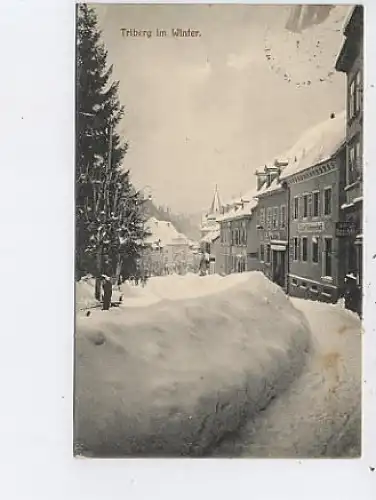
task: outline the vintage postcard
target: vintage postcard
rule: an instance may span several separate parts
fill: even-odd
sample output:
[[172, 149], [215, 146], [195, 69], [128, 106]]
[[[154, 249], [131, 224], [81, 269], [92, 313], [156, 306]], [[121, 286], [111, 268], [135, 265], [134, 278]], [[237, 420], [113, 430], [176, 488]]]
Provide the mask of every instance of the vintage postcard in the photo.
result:
[[79, 4], [76, 8], [76, 220], [75, 276], [76, 304], [74, 416], [74, 455], [88, 457], [349, 458], [361, 456], [361, 337], [363, 277], [363, 8], [359, 5], [156, 4]]

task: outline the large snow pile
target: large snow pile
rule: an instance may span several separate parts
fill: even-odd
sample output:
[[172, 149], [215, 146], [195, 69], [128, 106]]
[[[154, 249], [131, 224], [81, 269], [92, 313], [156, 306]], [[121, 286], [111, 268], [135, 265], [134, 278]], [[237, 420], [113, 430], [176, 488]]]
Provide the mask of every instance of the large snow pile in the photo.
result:
[[[301, 372], [310, 342], [310, 331], [304, 317], [277, 286], [271, 283], [260, 273], [248, 273], [233, 281], [231, 288], [221, 284], [228, 278], [184, 278], [190, 283], [191, 297], [183, 294], [183, 283], [173, 278], [177, 300], [172, 301], [172, 289], [163, 295], [161, 282], [154, 280], [154, 287], [159, 290], [159, 301], [142, 307], [118, 308], [109, 312], [96, 311], [89, 317], [77, 318], [76, 340], [75, 443], [81, 454], [100, 456], [198, 456], [208, 454], [218, 441], [227, 433], [235, 430], [248, 418], [258, 413]], [[195, 280], [204, 288], [204, 283], [216, 283], [216, 291], [193, 297], [193, 284]]]
[[196, 274], [188, 273], [184, 276], [175, 274], [159, 277], [153, 277], [149, 279], [145, 287], [135, 286], [125, 283], [120, 287], [124, 298], [123, 307], [144, 307], [148, 305], [157, 303], [163, 299], [173, 300], [177, 300], [197, 298], [227, 290], [232, 287], [249, 279], [249, 275], [245, 274], [235, 274], [224, 277], [216, 274], [200, 277]]

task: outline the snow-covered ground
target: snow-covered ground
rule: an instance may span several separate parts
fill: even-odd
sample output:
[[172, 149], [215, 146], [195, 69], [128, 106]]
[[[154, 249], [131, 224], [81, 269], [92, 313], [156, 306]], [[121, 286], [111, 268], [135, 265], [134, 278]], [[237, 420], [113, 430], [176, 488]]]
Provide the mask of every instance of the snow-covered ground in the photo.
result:
[[[361, 396], [361, 332], [359, 318], [340, 306], [287, 298], [277, 286], [271, 283], [259, 272], [226, 276], [175, 275], [150, 279], [145, 288], [124, 284], [121, 289], [124, 298], [121, 307], [108, 311], [94, 310], [89, 317], [79, 316], [77, 320], [77, 439], [88, 454], [137, 455], [199, 455], [259, 457], [283, 457], [358, 456], [360, 452]], [[91, 283], [77, 288], [89, 294]], [[307, 321], [312, 333], [311, 341], [303, 316]]]
[[235, 430], [249, 418], [256, 415], [266, 407], [272, 398], [284, 391], [303, 369], [310, 342], [310, 332], [304, 317], [278, 287], [270, 282], [260, 273], [246, 273], [222, 278], [216, 275], [201, 278], [196, 275], [183, 277], [175, 276], [151, 279], [146, 287], [123, 286], [124, 300], [122, 306], [108, 311], [93, 311], [90, 316], [78, 316], [76, 334], [76, 442], [84, 454], [127, 456], [132, 455], [197, 456], [209, 454], [225, 433]]
[[216, 451], [216, 456], [233, 456], [274, 458], [355, 457], [361, 454], [361, 325], [357, 316], [337, 305], [332, 305], [298, 299], [292, 299], [295, 306], [304, 313], [309, 322], [314, 341], [309, 361], [302, 375], [261, 414], [247, 424], [241, 432], [228, 438]]

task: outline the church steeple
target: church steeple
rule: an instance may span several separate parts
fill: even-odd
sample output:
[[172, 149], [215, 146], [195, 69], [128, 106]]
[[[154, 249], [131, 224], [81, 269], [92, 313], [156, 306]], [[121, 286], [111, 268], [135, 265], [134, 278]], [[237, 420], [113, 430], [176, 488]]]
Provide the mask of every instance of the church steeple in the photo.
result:
[[209, 214], [214, 214], [221, 213], [222, 207], [222, 205], [220, 199], [218, 190], [218, 186], [216, 184], [215, 189], [215, 191], [212, 203], [211, 204]]

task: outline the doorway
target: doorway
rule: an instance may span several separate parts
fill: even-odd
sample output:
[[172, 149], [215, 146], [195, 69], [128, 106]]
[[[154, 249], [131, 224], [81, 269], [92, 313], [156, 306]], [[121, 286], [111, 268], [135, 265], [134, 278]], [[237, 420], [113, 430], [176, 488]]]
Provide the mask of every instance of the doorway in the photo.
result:
[[286, 251], [280, 250], [273, 250], [272, 257], [272, 280], [282, 288], [285, 288], [286, 282]]

